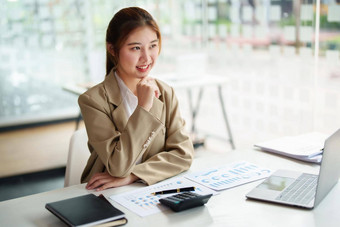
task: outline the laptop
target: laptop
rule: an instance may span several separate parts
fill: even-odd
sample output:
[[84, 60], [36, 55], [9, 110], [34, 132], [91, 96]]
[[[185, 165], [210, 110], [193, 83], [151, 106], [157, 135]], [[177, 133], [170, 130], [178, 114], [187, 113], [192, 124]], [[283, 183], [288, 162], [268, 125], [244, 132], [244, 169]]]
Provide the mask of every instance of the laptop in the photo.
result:
[[339, 180], [340, 172], [340, 129], [325, 140], [322, 162], [321, 160], [319, 175], [310, 174], [287, 170], [279, 170], [275, 172], [246, 195], [247, 199], [252, 199], [288, 205], [311, 209], [317, 206]]

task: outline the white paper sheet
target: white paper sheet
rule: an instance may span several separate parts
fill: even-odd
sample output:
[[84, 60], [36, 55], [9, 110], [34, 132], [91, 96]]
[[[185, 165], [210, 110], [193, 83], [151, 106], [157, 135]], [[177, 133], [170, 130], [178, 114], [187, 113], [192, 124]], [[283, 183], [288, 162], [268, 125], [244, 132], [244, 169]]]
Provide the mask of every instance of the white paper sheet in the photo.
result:
[[212, 168], [191, 174], [186, 175], [185, 177], [191, 180], [217, 191], [227, 189], [261, 179], [268, 177], [272, 171], [266, 168], [260, 167], [252, 163], [245, 161], [237, 161], [239, 162], [230, 163], [226, 165], [215, 168]]
[[321, 160], [322, 149], [324, 145], [324, 142], [327, 137], [326, 134], [315, 132], [311, 132], [313, 133], [308, 133], [296, 136], [282, 137], [268, 141], [257, 143], [254, 146], [263, 150], [266, 151], [282, 155], [293, 158], [310, 162], [314, 162], [319, 163]]
[[160, 205], [159, 200], [161, 198], [173, 195], [174, 194], [156, 195], [152, 195], [153, 192], [166, 190], [170, 189], [174, 189], [195, 186], [195, 193], [203, 195], [210, 194], [217, 194], [216, 192], [197, 183], [182, 177], [169, 180], [153, 185], [124, 193], [110, 196], [110, 200], [111, 199], [125, 207], [138, 215], [142, 217], [161, 212], [163, 210], [170, 208]]

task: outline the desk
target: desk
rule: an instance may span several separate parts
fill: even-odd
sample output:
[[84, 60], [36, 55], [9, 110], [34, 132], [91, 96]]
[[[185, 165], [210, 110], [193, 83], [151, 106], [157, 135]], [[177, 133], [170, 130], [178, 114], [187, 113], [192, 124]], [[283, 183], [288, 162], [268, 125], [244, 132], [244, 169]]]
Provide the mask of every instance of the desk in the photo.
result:
[[[222, 113], [223, 118], [226, 128], [228, 135], [228, 140], [230, 144], [232, 149], [236, 149], [227, 115], [222, 92], [222, 86], [228, 83], [228, 79], [222, 76], [210, 75], [206, 75], [194, 77], [181, 77], [175, 74], [164, 74], [154, 78], [159, 78], [167, 83], [175, 89], [186, 89], [189, 99], [189, 104], [192, 122], [191, 126], [191, 131], [192, 135], [197, 134], [196, 125], [196, 120], [201, 102], [201, 99], [205, 88], [212, 86], [218, 88], [218, 96]], [[69, 84], [64, 86], [63, 89], [77, 95], [79, 95], [86, 91], [87, 87], [88, 88], [94, 85], [90, 83], [84, 86], [80, 86]], [[193, 104], [192, 89], [198, 88], [199, 92], [196, 105]], [[79, 122], [81, 119], [81, 112], [77, 119], [76, 129], [78, 128]]]
[[[175, 213], [169, 210], [142, 218], [116, 203], [112, 201], [115, 206], [125, 212], [129, 223], [125, 226], [173, 226], [180, 227], [203, 226], [262, 227], [274, 226], [277, 227], [325, 227], [323, 226], [332, 227], [339, 226], [340, 220], [339, 209], [340, 211], [340, 184], [338, 183], [315, 209], [311, 210], [302, 209], [286, 206], [249, 200], [245, 199], [245, 194], [258, 184], [261, 181], [257, 181], [222, 191], [219, 195], [213, 196], [204, 207], [199, 207], [178, 213]], [[83, 184], [11, 200], [0, 202], [0, 226], [19, 226], [23, 227], [28, 226], [65, 226], [61, 221], [44, 208], [46, 203], [82, 195], [88, 193]], [[304, 163], [253, 150], [235, 150], [224, 153], [217, 153], [198, 149], [192, 167], [188, 172], [195, 172], [204, 168], [216, 166], [236, 161], [245, 160], [273, 170], [280, 168], [284, 168], [315, 173], [317, 173], [319, 166], [315, 164]], [[135, 189], [143, 186], [135, 182], [134, 184], [122, 187], [105, 190], [103, 194], [107, 197], [111, 195]]]

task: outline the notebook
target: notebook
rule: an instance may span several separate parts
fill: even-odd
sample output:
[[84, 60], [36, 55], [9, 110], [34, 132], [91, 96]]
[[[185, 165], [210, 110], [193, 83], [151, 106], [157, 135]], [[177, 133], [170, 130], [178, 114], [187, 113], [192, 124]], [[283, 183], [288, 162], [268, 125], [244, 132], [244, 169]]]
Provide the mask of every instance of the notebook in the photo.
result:
[[317, 206], [339, 180], [340, 172], [340, 129], [325, 140], [322, 162], [321, 160], [319, 175], [316, 175], [288, 170], [279, 170], [275, 172], [264, 181], [252, 190], [246, 195], [247, 198], [283, 204], [312, 209]]
[[45, 208], [55, 215], [68, 225], [71, 226], [88, 226], [101, 225], [105, 226], [105, 223], [110, 223], [109, 227], [110, 226], [120, 225], [125, 224], [127, 220], [124, 213], [116, 208], [107, 201], [103, 195], [98, 197], [93, 194], [88, 194], [86, 195], [72, 198], [55, 202], [47, 203], [45, 206]]

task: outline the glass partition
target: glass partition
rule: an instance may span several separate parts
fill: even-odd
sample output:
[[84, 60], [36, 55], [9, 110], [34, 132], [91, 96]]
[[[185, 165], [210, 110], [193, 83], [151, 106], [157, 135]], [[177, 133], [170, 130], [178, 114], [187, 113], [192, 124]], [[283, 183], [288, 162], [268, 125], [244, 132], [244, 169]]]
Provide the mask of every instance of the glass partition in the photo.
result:
[[[251, 144], [256, 141], [284, 135], [292, 135], [310, 131], [332, 132], [339, 127], [340, 97], [340, 62], [339, 58], [340, 44], [340, 3], [336, 0], [206, 0], [140, 0], [136, 1], [118, 0], [90, 0], [86, 1], [74, 0], [1, 0], [0, 43], [0, 127], [24, 123], [35, 122], [74, 117], [78, 115], [77, 97], [61, 89], [66, 84], [75, 84], [92, 81], [99, 82], [105, 77], [105, 30], [110, 19], [121, 7], [132, 6], [140, 6], [149, 11], [159, 23], [163, 36], [163, 46], [158, 64], [152, 73], [156, 77], [161, 79], [168, 74], [174, 74], [179, 78], [193, 79], [197, 76], [208, 76], [212, 74], [228, 78], [229, 84], [225, 86], [223, 92], [232, 130], [235, 135], [236, 145], [241, 141]], [[222, 120], [215, 88], [208, 88], [203, 97], [197, 121], [199, 130], [212, 135], [227, 136], [225, 128], [218, 122]], [[183, 110], [183, 114], [190, 123], [187, 97], [185, 91], [177, 91]]]

